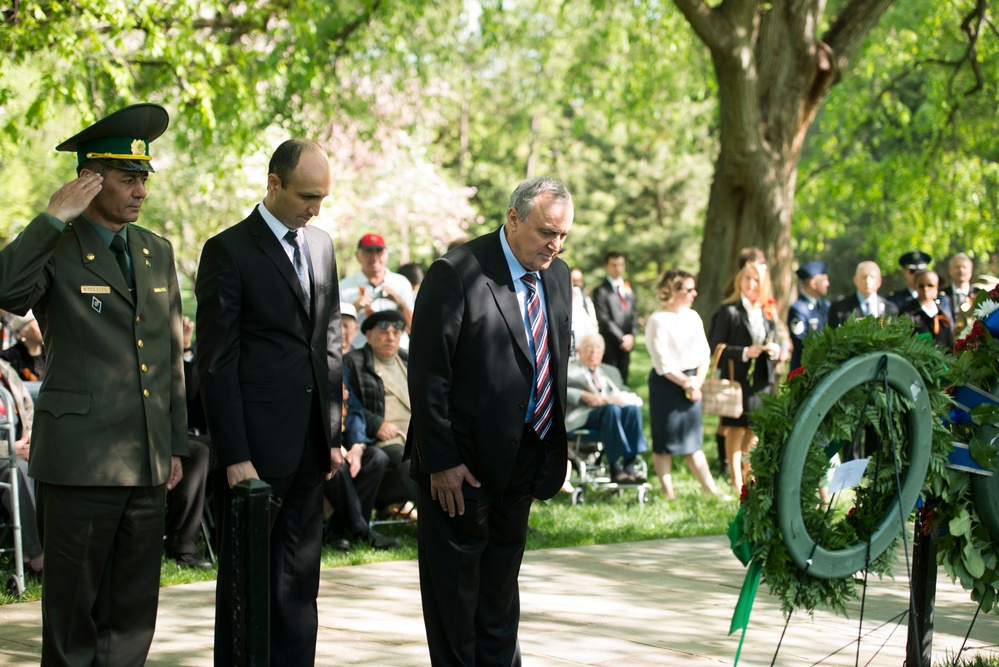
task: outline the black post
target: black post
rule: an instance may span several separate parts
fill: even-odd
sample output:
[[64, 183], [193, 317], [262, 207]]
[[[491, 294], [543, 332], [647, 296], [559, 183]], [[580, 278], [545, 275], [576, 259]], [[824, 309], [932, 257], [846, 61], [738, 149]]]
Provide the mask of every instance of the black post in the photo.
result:
[[925, 507], [917, 513], [914, 532], [913, 547], [912, 578], [910, 585], [910, 611], [905, 664], [909, 667], [931, 667], [934, 614], [937, 570], [936, 558], [937, 546], [932, 537], [932, 526], [924, 522]]
[[238, 483], [233, 489], [233, 554], [233, 654], [236, 665], [250, 667], [269, 667], [269, 566], [270, 486], [259, 480], [248, 479]]

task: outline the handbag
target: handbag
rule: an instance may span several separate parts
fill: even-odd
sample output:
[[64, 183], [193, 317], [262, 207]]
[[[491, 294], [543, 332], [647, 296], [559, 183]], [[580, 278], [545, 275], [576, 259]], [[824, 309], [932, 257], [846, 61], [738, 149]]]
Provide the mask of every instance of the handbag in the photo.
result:
[[[743, 394], [741, 384], [736, 380], [719, 377], [717, 368], [726, 344], [719, 344], [715, 350], [710, 371], [701, 388], [702, 394], [702, 410], [704, 414], [716, 415], [720, 417], [739, 418], [743, 413]], [[729, 359], [729, 377], [734, 377], [734, 363]]]

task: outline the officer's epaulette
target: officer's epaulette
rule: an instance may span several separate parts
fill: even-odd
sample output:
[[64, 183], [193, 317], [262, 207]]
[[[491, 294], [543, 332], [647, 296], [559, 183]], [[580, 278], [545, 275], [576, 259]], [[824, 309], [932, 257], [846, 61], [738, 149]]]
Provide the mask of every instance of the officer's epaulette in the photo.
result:
[[154, 231], [136, 224], [134, 223], [129, 223], [129, 226], [137, 231], [142, 232], [149, 234], [169, 243], [170, 243], [169, 239]]

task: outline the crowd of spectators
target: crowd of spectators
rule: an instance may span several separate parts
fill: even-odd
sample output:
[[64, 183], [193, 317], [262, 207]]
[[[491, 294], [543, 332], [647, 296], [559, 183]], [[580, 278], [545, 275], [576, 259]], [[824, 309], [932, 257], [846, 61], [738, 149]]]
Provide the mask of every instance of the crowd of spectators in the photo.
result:
[[[906, 284], [882, 297], [882, 271], [875, 261], [862, 261], [855, 267], [852, 292], [830, 303], [828, 265], [820, 260], [802, 263], [797, 270], [797, 295], [784, 318], [778, 312], [765, 256], [756, 248], [741, 252], [738, 269], [725, 286], [722, 302], [706, 325], [692, 307], [697, 294], [695, 276], [679, 267], [664, 270], [653, 287], [660, 308], [640, 318], [623, 253], [609, 250], [604, 257], [603, 274], [590, 292], [582, 269], [572, 269], [572, 360], [568, 378], [567, 427], [598, 431], [613, 482], [645, 482], [635, 473], [635, 459], [648, 449], [642, 419], [642, 399], [629, 388], [629, 365], [640, 324], [652, 364], [648, 379], [652, 459], [663, 498], [675, 499], [671, 458], [681, 455], [705, 494], [730, 498], [715, 482], [703, 450], [702, 388], [714, 352], [721, 346], [719, 372], [742, 386], [743, 416], [718, 420], [719, 471], [737, 491], [748, 475], [748, 455], [756, 440], [749, 421], [764, 394], [774, 391], [782, 373], [799, 367], [804, 342], [811, 333], [863, 317], [905, 317], [943, 349], [949, 350], [965, 324], [978, 288], [973, 285], [973, 261], [962, 252], [951, 257], [945, 272], [929, 269], [933, 257], [922, 251], [906, 252], [899, 260]], [[337, 549], [349, 550], [356, 541], [378, 549], [397, 549], [401, 542], [372, 528], [372, 518], [417, 520], [417, 490], [402, 455], [411, 415], [407, 383], [407, 344], [415, 300], [424, 271], [417, 263], [402, 264], [396, 273], [388, 268], [389, 249], [382, 235], [367, 232], [358, 242], [355, 257], [361, 269], [340, 281], [344, 378], [343, 471], [324, 484], [326, 542]], [[4, 315], [0, 378], [16, 400], [17, 480], [21, 487], [24, 558], [28, 571], [40, 571], [44, 562], [34, 522], [32, 481], [27, 476], [32, 414], [32, 392], [45, 377], [45, 358], [39, 325], [30, 312], [24, 316]], [[188, 380], [190, 457], [184, 461], [184, 480], [168, 497], [165, 545], [166, 555], [183, 567], [211, 568], [198, 543], [206, 502], [211, 503], [210, 440], [197, 391], [192, 322], [184, 321], [185, 369]], [[0, 478], [8, 482], [12, 475], [7, 459], [0, 456]]]

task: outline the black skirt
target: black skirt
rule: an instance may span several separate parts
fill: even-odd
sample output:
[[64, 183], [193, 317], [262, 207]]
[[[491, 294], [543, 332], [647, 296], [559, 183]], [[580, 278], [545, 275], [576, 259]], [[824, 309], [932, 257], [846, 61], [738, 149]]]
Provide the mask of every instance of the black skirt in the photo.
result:
[[[649, 408], [653, 452], [661, 454], [688, 455], [702, 449], [703, 440], [702, 403], [690, 401], [685, 395], [684, 389], [668, 379], [660, 375], [653, 369], [649, 376]], [[687, 376], [694, 376], [696, 369], [684, 371]]]

